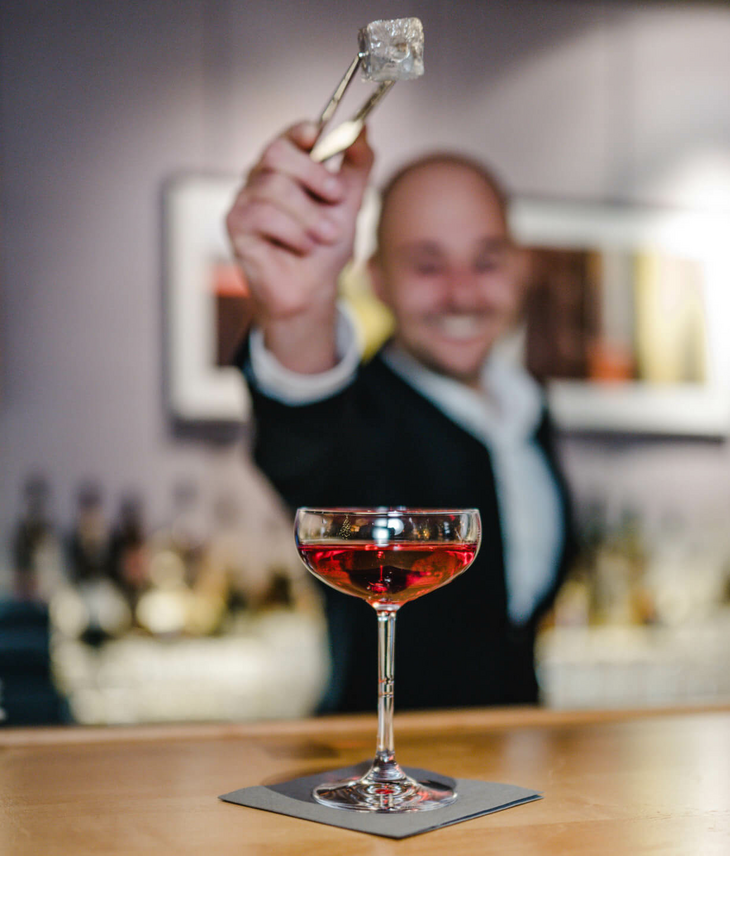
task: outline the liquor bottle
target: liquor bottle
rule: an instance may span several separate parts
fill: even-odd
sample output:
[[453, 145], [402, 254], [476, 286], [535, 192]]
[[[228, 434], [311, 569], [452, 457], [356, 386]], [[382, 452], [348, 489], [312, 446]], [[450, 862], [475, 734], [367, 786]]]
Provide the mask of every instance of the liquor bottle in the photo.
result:
[[62, 553], [49, 513], [51, 491], [47, 479], [41, 475], [32, 475], [26, 480], [23, 490], [23, 508], [13, 537], [12, 553], [16, 593], [20, 599], [47, 601], [62, 579]]
[[102, 491], [97, 483], [89, 481], [83, 484], [79, 490], [77, 498], [77, 512], [75, 524], [68, 541], [68, 559], [70, 580], [75, 583], [102, 576], [106, 573], [108, 567], [109, 533], [104, 517], [102, 503]]
[[71, 582], [53, 595], [50, 616], [57, 631], [63, 637], [80, 640], [91, 647], [101, 647], [107, 640], [122, 636], [131, 626], [131, 615], [127, 600], [108, 575], [110, 537], [103, 510], [101, 487], [96, 482], [86, 481], [78, 490], [76, 519], [67, 543], [69, 577]]
[[240, 509], [234, 497], [229, 495], [221, 495], [213, 501], [211, 528], [200, 557], [194, 588], [198, 603], [189, 624], [191, 629], [200, 632], [204, 626], [211, 633], [221, 630], [235, 631], [235, 621], [249, 609], [249, 597], [239, 574], [246, 548], [245, 538], [241, 529]]
[[591, 624], [599, 626], [624, 624], [623, 612], [627, 603], [629, 579], [627, 562], [622, 552], [619, 529], [615, 523], [606, 521], [602, 537], [596, 548], [593, 573], [594, 579], [591, 615]]
[[653, 621], [651, 597], [646, 580], [647, 558], [641, 532], [641, 523], [638, 515], [634, 510], [626, 509], [622, 512], [618, 525], [603, 542], [596, 555], [595, 610], [595, 624], [625, 626], [647, 624]]
[[560, 588], [551, 613], [547, 616], [543, 625], [553, 624], [559, 627], [585, 628], [597, 622], [596, 571], [599, 552], [605, 539], [605, 508], [603, 502], [597, 499], [591, 499], [582, 504], [576, 503], [576, 552], [573, 563]]
[[261, 600], [260, 611], [286, 610], [292, 609], [294, 605], [293, 588], [292, 581], [289, 573], [276, 569], [270, 573], [268, 585], [263, 594]]
[[149, 633], [158, 637], [174, 637], [185, 633], [190, 609], [194, 601], [194, 595], [185, 582], [184, 566], [180, 556], [170, 549], [161, 548], [151, 555], [149, 570], [149, 585], [141, 594], [136, 605], [135, 616], [138, 624]]
[[148, 558], [142, 501], [135, 495], [130, 494], [122, 498], [117, 519], [111, 533], [108, 571], [112, 580], [122, 592], [133, 610], [148, 581]]
[[185, 583], [189, 586], [195, 585], [204, 543], [204, 538], [197, 517], [198, 493], [195, 484], [188, 480], [181, 480], [174, 486], [172, 496], [172, 513], [169, 531], [169, 545], [180, 557], [184, 566]]
[[624, 513], [622, 524], [622, 549], [627, 562], [629, 580], [628, 609], [628, 623], [635, 625], [648, 625], [655, 624], [657, 620], [653, 593], [648, 582], [649, 554], [644, 535], [641, 518], [635, 510], [627, 509]]
[[191, 481], [180, 481], [173, 489], [172, 515], [168, 524], [154, 533], [149, 539], [149, 588], [141, 595], [136, 612], [137, 621], [146, 631], [159, 636], [171, 636], [180, 634], [201, 635], [212, 633], [217, 627], [220, 619], [219, 602], [212, 602], [208, 592], [201, 589], [203, 541], [196, 517], [197, 490]]

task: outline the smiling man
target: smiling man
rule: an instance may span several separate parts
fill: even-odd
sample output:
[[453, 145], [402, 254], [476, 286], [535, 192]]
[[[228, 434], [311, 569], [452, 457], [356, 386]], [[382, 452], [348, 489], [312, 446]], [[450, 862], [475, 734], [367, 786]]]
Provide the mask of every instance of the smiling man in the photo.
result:
[[[257, 427], [255, 459], [290, 506], [397, 506], [481, 509], [483, 528], [482, 549], [470, 570], [450, 585], [405, 606], [399, 614], [397, 704], [400, 709], [536, 702], [538, 695], [533, 656], [536, 625], [554, 598], [569, 558], [567, 498], [551, 447], [551, 430], [540, 389], [524, 370], [501, 357], [493, 348], [519, 317], [520, 262], [508, 232], [504, 194], [491, 175], [476, 162], [450, 154], [419, 159], [396, 174], [383, 191], [377, 250], [370, 264], [373, 287], [395, 316], [395, 336], [373, 360], [362, 366], [353, 327], [337, 305], [337, 278], [352, 254], [356, 218], [373, 160], [365, 135], [345, 154], [340, 172], [333, 174], [307, 155], [317, 135], [312, 124], [295, 126], [267, 147], [236, 199], [227, 220], [232, 246], [249, 284], [256, 311], [256, 326], [238, 359], [251, 387]], [[375, 707], [376, 627], [367, 604], [327, 589], [327, 609], [332, 657], [332, 679], [322, 710], [367, 710]]]
[[516, 320], [519, 287], [517, 258], [507, 232], [506, 213], [502, 192], [489, 174], [472, 161], [450, 155], [435, 155], [418, 160], [397, 173], [383, 191], [378, 237], [378, 250], [369, 267], [376, 292], [393, 311], [397, 325], [394, 343], [432, 370], [451, 377], [479, 391], [484, 363], [493, 345]]

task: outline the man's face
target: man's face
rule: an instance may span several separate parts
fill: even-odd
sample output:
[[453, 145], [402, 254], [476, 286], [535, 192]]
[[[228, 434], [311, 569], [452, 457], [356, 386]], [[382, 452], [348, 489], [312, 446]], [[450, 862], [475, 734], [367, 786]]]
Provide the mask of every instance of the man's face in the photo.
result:
[[476, 172], [454, 163], [434, 162], [408, 173], [392, 191], [381, 228], [381, 249], [371, 265], [372, 280], [378, 296], [391, 308], [396, 320], [396, 341], [427, 367], [474, 387], [478, 386], [481, 368], [493, 345], [515, 320], [518, 304], [518, 282], [516, 261], [500, 206], [491, 189]]

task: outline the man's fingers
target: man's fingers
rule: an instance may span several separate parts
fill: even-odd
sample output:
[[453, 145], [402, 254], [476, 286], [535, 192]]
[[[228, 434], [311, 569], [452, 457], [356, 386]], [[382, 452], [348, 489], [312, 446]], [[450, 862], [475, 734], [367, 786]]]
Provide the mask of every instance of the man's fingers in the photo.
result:
[[[338, 176], [329, 172], [322, 164], [312, 161], [306, 149], [307, 140], [304, 145], [298, 144], [291, 138], [291, 131], [267, 145], [258, 163], [250, 174], [254, 177], [261, 172], [277, 172], [285, 175], [298, 182], [315, 197], [325, 202], [336, 203], [343, 199], [343, 187]], [[300, 128], [308, 135], [307, 124]]]
[[269, 202], [296, 220], [308, 234], [321, 243], [329, 244], [337, 242], [342, 230], [338, 218], [338, 210], [334, 205], [326, 204], [316, 200], [295, 181], [279, 172], [261, 172], [252, 178], [245, 192], [249, 201]]
[[262, 240], [285, 248], [299, 255], [310, 253], [315, 248], [315, 241], [295, 218], [271, 203], [263, 201], [251, 200], [242, 208], [232, 210], [227, 219], [228, 230], [235, 251], [243, 261]]

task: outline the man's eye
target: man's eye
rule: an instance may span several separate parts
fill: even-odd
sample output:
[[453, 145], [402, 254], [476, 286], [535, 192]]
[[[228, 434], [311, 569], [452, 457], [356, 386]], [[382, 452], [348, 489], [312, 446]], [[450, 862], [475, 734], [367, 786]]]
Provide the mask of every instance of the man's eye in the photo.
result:
[[431, 262], [416, 262], [414, 265], [415, 272], [420, 275], [431, 276], [439, 275], [443, 271], [443, 267], [440, 264]]
[[500, 267], [500, 261], [498, 257], [494, 256], [489, 256], [477, 259], [474, 266], [477, 273], [483, 273], [495, 271]]

